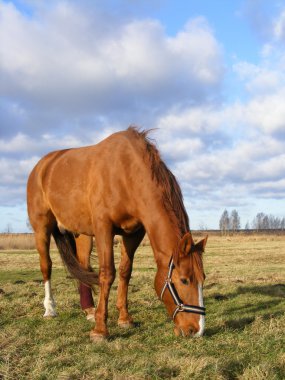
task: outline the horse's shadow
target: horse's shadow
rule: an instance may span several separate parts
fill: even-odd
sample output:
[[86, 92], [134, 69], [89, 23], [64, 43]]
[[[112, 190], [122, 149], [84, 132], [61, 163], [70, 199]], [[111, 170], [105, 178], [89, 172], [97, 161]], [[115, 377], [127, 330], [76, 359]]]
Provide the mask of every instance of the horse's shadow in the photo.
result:
[[266, 296], [279, 297], [284, 299], [285, 295], [285, 284], [284, 284], [278, 283], [280, 284], [268, 285], [262, 285], [248, 286], [244, 286], [238, 287], [236, 292], [235, 292], [230, 296], [237, 296], [241, 294], [245, 294], [248, 293], [265, 295]]
[[[217, 295], [209, 299], [211, 304], [218, 304], [219, 301], [230, 300], [236, 298], [242, 294], [255, 295], [261, 295], [266, 296], [267, 300], [265, 301], [260, 301], [253, 303], [248, 303], [244, 305], [229, 307], [226, 311], [229, 315], [236, 314], [238, 311], [241, 317], [237, 319], [230, 318], [224, 322], [223, 327], [219, 326], [206, 329], [205, 336], [210, 337], [217, 334], [226, 329], [229, 330], [237, 330], [242, 331], [247, 326], [251, 325], [255, 320], [258, 314], [264, 321], [284, 314], [285, 284], [275, 284], [273, 285], [272, 285], [239, 286], [235, 292], [233, 292], [221, 295]], [[270, 308], [274, 308], [274, 312], [267, 312]], [[268, 301], [268, 296], [272, 298]], [[218, 307], [216, 307], [217, 311]]]

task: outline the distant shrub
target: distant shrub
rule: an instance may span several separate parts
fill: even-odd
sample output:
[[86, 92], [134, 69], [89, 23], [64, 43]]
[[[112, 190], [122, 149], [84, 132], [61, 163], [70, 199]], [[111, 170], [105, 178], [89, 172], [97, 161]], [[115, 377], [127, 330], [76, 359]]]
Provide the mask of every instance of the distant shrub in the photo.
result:
[[35, 247], [34, 234], [30, 233], [21, 234], [11, 233], [2, 233], [4, 234], [0, 234], [0, 250], [12, 250], [17, 249], [30, 250], [35, 249]]

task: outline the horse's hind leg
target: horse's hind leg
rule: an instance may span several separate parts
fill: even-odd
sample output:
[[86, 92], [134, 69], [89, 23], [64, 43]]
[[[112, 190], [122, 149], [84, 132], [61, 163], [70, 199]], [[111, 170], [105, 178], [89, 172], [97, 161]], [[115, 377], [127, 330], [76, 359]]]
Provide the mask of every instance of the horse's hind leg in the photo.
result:
[[[90, 257], [93, 245], [92, 237], [83, 235], [79, 235], [79, 236], [75, 238], [77, 255], [78, 260], [80, 264], [83, 268], [88, 270], [90, 267]], [[92, 288], [82, 283], [79, 283], [80, 304], [82, 309], [86, 315], [87, 320], [95, 322], [95, 312], [94, 303], [92, 295]]]
[[143, 238], [145, 234], [144, 228], [132, 235], [127, 235], [123, 236], [122, 240], [121, 253], [121, 259], [119, 269], [119, 279], [117, 301], [117, 306], [119, 313], [118, 325], [126, 328], [132, 326], [133, 320], [128, 311], [128, 304], [127, 300], [128, 292], [128, 287], [131, 276], [134, 255], [136, 250]]
[[44, 282], [45, 290], [45, 295], [44, 304], [45, 310], [44, 317], [55, 317], [56, 315], [55, 304], [51, 288], [51, 282], [52, 262], [50, 256], [49, 250], [50, 246], [50, 237], [51, 233], [49, 228], [45, 226], [35, 229], [35, 235], [36, 247], [40, 255], [40, 266]]

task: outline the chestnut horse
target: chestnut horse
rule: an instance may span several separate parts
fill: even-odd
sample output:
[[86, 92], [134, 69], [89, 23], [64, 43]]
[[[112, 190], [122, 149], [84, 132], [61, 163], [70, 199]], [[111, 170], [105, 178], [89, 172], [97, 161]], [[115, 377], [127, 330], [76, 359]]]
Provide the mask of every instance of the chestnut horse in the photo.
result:
[[[205, 309], [203, 303], [202, 286], [205, 278], [203, 269], [202, 256], [207, 238], [195, 244], [189, 231], [189, 223], [180, 188], [174, 176], [161, 159], [158, 150], [148, 137], [148, 133], [131, 126], [125, 131], [115, 133], [96, 145], [80, 148], [63, 150], [50, 153], [41, 159], [30, 174], [27, 187], [28, 214], [35, 233], [36, 246], [40, 256], [40, 264], [45, 286], [45, 316], [56, 316], [55, 307], [51, 289], [51, 276], [52, 264], [49, 252], [50, 236], [53, 235], [62, 258], [69, 271], [80, 283], [81, 306], [89, 318], [95, 318], [96, 325], [90, 333], [91, 340], [96, 341], [108, 336], [107, 322], [108, 300], [110, 289], [115, 277], [113, 242], [115, 234], [122, 235], [121, 261], [119, 267], [119, 278], [117, 304], [119, 312], [118, 325], [126, 327], [131, 326], [133, 321], [128, 311], [127, 297], [129, 280], [131, 276], [134, 253], [147, 232], [157, 265], [157, 272], [155, 278], [155, 291], [164, 303], [169, 314], [173, 318], [175, 326], [174, 331], [176, 335], [191, 336], [202, 336], [204, 331]], [[93, 237], [95, 235], [99, 264], [99, 275], [92, 271], [89, 263]], [[99, 284], [99, 300], [95, 311], [90, 287], [95, 284]]]

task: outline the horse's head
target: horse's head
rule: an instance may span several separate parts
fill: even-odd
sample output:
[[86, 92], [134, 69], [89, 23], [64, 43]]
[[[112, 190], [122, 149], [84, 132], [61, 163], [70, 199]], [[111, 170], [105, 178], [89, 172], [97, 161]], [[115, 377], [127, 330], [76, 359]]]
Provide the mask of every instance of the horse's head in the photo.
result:
[[205, 322], [205, 311], [203, 301], [202, 287], [205, 277], [203, 268], [202, 255], [207, 241], [207, 237], [195, 244], [190, 233], [187, 233], [179, 242], [178, 248], [174, 254], [169, 266], [168, 274], [165, 275], [165, 271], [158, 271], [155, 282], [155, 286], [157, 293], [165, 304], [169, 314], [173, 318], [175, 325], [174, 331], [176, 335], [199, 337], [203, 335]]

